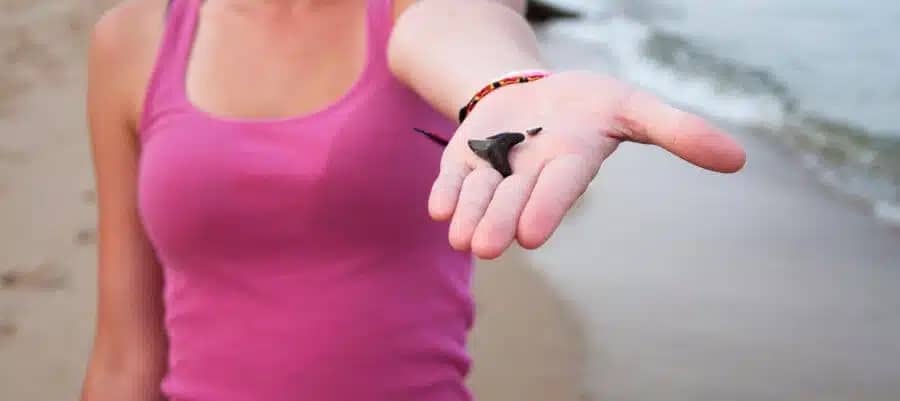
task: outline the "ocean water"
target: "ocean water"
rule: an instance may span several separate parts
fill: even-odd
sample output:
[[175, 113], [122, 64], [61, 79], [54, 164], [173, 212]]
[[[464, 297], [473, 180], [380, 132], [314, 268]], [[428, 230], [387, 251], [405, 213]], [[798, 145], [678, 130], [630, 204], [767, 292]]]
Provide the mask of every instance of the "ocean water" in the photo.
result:
[[900, 222], [900, 38], [900, 1], [788, 0], [552, 0], [547, 2], [581, 11], [587, 16], [581, 20], [556, 22], [542, 28], [540, 34], [551, 43], [565, 43], [586, 49], [585, 67], [596, 68], [657, 93], [672, 102], [739, 129], [772, 138], [787, 146], [827, 185], [869, 202], [877, 216]]

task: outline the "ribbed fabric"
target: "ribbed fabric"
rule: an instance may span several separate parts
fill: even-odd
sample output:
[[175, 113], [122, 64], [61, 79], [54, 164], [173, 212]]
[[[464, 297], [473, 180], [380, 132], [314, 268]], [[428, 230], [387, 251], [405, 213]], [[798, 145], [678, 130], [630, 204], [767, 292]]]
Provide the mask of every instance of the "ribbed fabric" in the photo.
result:
[[369, 0], [367, 14], [368, 53], [365, 71], [343, 98], [316, 112], [291, 118], [247, 120], [215, 117], [192, 106], [186, 95], [185, 76], [202, 0], [174, 0], [169, 11], [167, 25], [147, 94], [140, 132], [142, 145], [139, 178], [139, 212], [164, 272], [165, 323], [169, 339], [169, 369], [161, 387], [171, 401], [463, 401], [471, 399], [463, 383], [470, 364], [464, 343], [474, 315], [469, 286], [473, 258], [448, 247], [448, 224], [431, 222], [427, 214], [427, 196], [438, 169], [441, 147], [412, 131], [415, 126], [437, 132], [452, 132], [456, 126], [391, 76], [386, 64], [386, 46], [392, 23], [391, 0]]

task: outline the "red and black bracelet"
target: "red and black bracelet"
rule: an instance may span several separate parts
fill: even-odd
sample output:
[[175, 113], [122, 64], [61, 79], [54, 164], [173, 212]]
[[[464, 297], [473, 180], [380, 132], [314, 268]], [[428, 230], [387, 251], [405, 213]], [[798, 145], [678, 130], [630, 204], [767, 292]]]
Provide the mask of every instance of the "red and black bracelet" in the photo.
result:
[[460, 109], [458, 118], [460, 123], [469, 115], [479, 101], [492, 92], [497, 89], [508, 85], [532, 82], [543, 78], [551, 74], [544, 70], [529, 70], [527, 71], [517, 71], [506, 74], [499, 79], [492, 82], [478, 91], [466, 105]]

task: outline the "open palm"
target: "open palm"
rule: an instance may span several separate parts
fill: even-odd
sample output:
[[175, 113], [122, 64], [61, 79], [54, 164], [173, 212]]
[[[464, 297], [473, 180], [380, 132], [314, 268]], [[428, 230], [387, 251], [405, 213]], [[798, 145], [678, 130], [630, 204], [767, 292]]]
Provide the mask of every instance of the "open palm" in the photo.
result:
[[[610, 156], [622, 141], [631, 141], [659, 146], [693, 164], [711, 170], [725, 173], [738, 171], [745, 162], [744, 151], [736, 142], [698, 117], [674, 108], [645, 93], [609, 77], [594, 73], [577, 71], [559, 73], [531, 83], [500, 88], [483, 99], [458, 129], [443, 154], [440, 173], [434, 184], [429, 202], [429, 213], [438, 221], [451, 220], [449, 239], [455, 249], [473, 252], [476, 256], [487, 259], [499, 256], [514, 240], [527, 249], [537, 248], [549, 238], [573, 204], [584, 192], [606, 158]], [[500, 132], [522, 132], [539, 126], [543, 130], [512, 149], [509, 159], [513, 174], [506, 178], [471, 151], [467, 143], [469, 139], [481, 139]]]

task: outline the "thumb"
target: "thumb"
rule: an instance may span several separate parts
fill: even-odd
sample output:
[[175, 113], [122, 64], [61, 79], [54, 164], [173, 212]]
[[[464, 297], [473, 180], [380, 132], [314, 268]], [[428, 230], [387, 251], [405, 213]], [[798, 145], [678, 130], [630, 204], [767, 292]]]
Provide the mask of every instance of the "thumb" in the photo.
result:
[[615, 133], [620, 139], [656, 145], [681, 158], [701, 168], [724, 173], [732, 173], [740, 170], [745, 164], [746, 156], [742, 147], [732, 138], [699, 117], [673, 107], [644, 92], [634, 91], [622, 104], [614, 118], [618, 126]]

